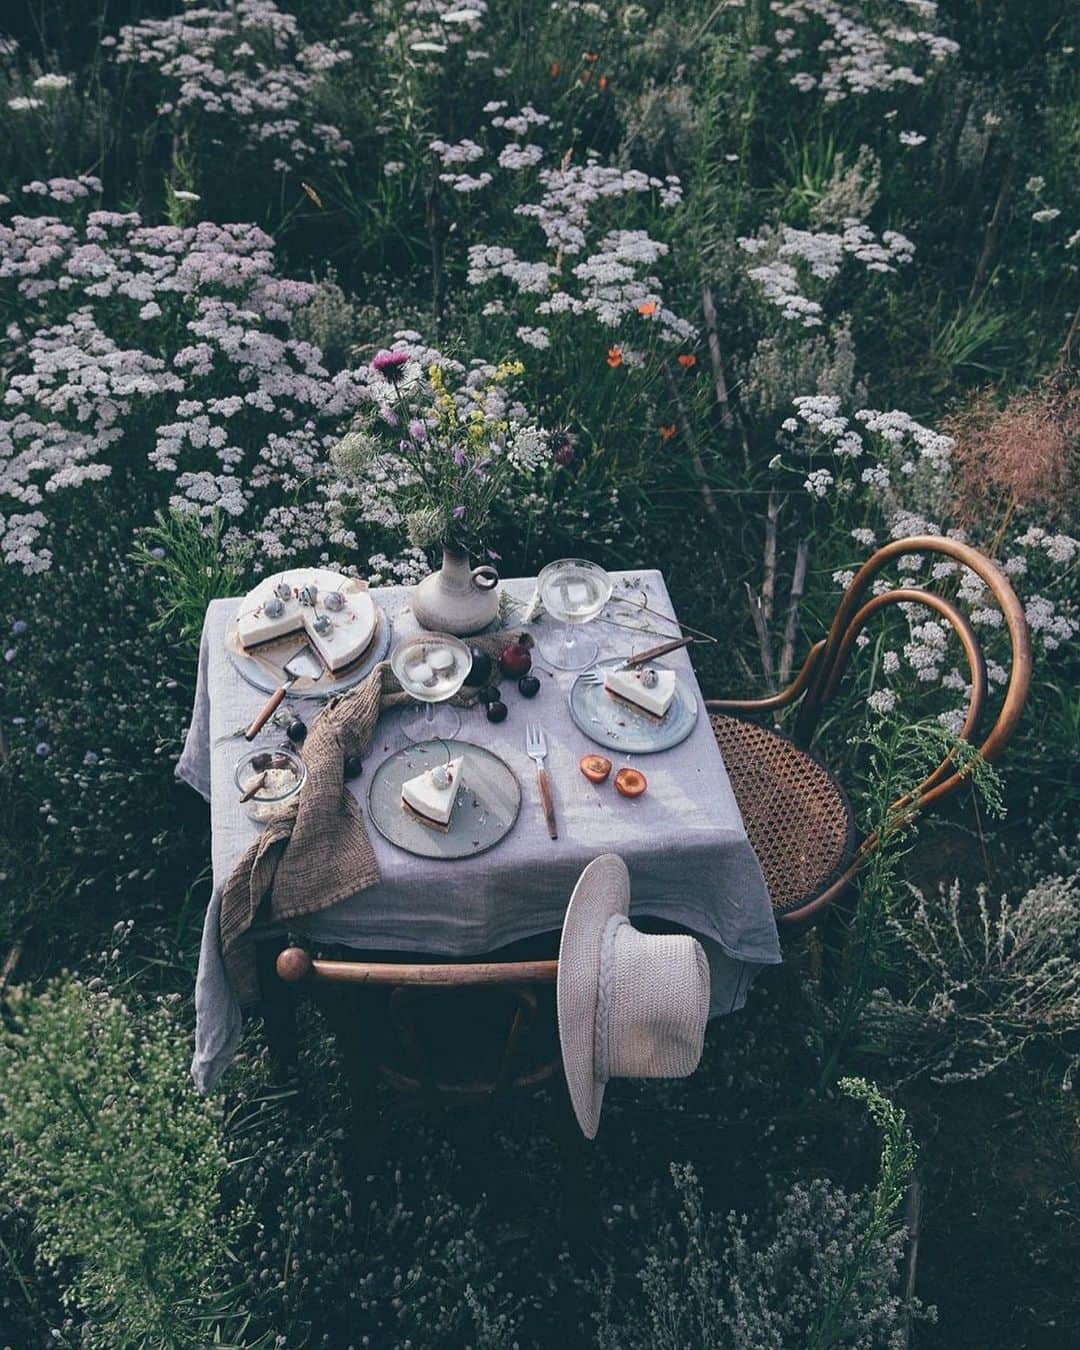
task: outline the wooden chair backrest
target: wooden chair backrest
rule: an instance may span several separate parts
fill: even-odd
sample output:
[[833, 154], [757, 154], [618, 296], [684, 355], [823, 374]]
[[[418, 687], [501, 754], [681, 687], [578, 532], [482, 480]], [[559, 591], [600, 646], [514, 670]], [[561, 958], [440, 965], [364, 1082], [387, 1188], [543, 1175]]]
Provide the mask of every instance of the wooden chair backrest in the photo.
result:
[[[904, 585], [865, 599], [872, 582], [885, 567], [901, 556], [930, 553], [945, 556], [971, 569], [985, 583], [1000, 608], [1010, 637], [1011, 661], [1004, 698], [993, 726], [977, 746], [977, 755], [957, 765], [955, 749], [949, 751], [938, 766], [917, 787], [897, 799], [889, 808], [886, 832], [957, 789], [970, 774], [976, 757], [990, 762], [999, 757], [1015, 731], [1027, 699], [1032, 671], [1030, 636], [1023, 608], [1005, 574], [991, 559], [967, 544], [941, 536], [912, 536], [896, 540], [877, 550], [858, 571], [843, 595], [827, 636], [812, 647], [801, 669], [789, 687], [768, 698], [753, 700], [707, 700], [708, 708], [722, 712], [771, 712], [800, 701], [791, 738], [803, 748], [808, 748], [847, 667], [856, 639], [868, 620], [890, 605], [917, 604], [928, 608], [947, 620], [961, 641], [968, 667], [971, 691], [959, 739], [975, 745], [987, 700], [987, 669], [979, 641], [967, 617], [952, 602], [931, 591]], [[863, 840], [849, 871], [804, 912], [809, 915], [836, 897], [880, 841], [874, 833]]]

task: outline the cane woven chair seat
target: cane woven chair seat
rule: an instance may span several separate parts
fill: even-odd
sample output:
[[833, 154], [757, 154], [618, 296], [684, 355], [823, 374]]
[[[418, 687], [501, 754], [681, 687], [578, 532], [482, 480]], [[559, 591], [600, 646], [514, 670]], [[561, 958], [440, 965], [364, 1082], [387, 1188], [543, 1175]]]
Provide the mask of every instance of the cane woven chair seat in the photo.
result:
[[852, 857], [856, 826], [846, 795], [831, 774], [813, 757], [785, 737], [750, 722], [714, 712], [709, 718], [751, 843], [761, 866], [775, 912], [792, 916], [828, 888], [840, 876]]

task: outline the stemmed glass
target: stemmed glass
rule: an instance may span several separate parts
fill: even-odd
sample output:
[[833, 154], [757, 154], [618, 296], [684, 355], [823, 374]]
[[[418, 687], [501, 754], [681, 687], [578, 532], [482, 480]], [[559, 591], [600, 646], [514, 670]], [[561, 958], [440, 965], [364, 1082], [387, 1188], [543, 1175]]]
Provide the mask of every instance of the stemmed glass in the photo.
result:
[[460, 729], [461, 719], [458, 710], [443, 705], [460, 690], [471, 668], [472, 658], [468, 647], [454, 636], [424, 632], [417, 634], [398, 644], [391, 653], [391, 667], [404, 691], [425, 706], [403, 720], [402, 728], [408, 739], [418, 742], [453, 738]]
[[551, 665], [562, 670], [579, 670], [587, 668], [595, 662], [599, 648], [595, 640], [578, 636], [577, 628], [597, 617], [611, 597], [613, 586], [610, 576], [598, 565], [582, 559], [560, 559], [545, 566], [538, 576], [538, 593], [545, 609], [552, 617], [563, 622], [565, 626], [561, 642], [541, 643], [541, 655]]

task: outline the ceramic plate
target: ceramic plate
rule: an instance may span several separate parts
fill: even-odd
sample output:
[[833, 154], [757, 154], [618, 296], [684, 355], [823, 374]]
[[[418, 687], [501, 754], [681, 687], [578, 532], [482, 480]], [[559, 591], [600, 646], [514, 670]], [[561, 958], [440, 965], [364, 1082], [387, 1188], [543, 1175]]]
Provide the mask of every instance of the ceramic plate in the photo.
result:
[[[681, 743], [692, 731], [698, 717], [698, 702], [690, 681], [680, 673], [674, 699], [664, 718], [658, 721], [611, 697], [604, 689], [603, 672], [621, 664], [624, 658], [608, 658], [577, 678], [570, 691], [569, 706], [573, 722], [587, 737], [603, 747], [627, 754], [645, 754], [663, 751]], [[668, 668], [662, 661], [650, 663], [661, 669]]]
[[[506, 763], [488, 749], [452, 738], [406, 746], [381, 762], [374, 773], [368, 793], [368, 809], [371, 820], [382, 836], [407, 852], [426, 858], [452, 860], [482, 853], [498, 844], [513, 828], [521, 806], [521, 789], [515, 774]], [[458, 797], [447, 833], [425, 825], [402, 808], [401, 785], [407, 779], [459, 755], [467, 756]]]

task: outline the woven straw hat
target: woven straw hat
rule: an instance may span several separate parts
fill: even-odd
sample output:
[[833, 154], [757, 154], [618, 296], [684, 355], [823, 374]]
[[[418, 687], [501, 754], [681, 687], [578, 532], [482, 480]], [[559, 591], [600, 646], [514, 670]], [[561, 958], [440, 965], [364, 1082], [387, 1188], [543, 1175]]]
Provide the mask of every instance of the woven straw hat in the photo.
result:
[[573, 1108], [586, 1138], [595, 1138], [606, 1084], [610, 1078], [685, 1077], [695, 1071], [701, 1056], [711, 997], [708, 961], [700, 944], [690, 936], [643, 934], [634, 928], [628, 918], [630, 898], [628, 869], [620, 856], [609, 854], [597, 858], [584, 869], [573, 892], [564, 920], [558, 960], [557, 1009], [563, 1065]]

